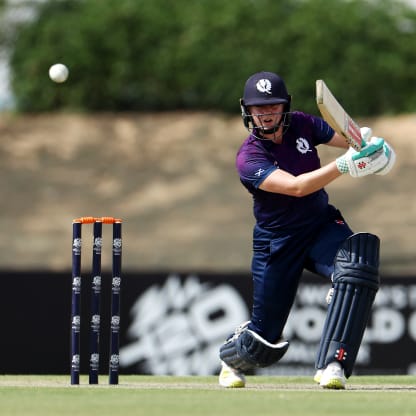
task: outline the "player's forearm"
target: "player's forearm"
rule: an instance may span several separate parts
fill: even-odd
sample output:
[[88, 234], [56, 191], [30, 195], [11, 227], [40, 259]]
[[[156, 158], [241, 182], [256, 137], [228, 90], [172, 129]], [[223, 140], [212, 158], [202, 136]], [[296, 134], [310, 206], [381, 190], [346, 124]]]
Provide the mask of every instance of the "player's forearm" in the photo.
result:
[[298, 176], [294, 176], [284, 171], [279, 169], [275, 171], [264, 180], [260, 187], [264, 191], [277, 193], [299, 197], [306, 196], [323, 188], [328, 184], [337, 178], [342, 175], [338, 170], [335, 162], [332, 162], [327, 165], [316, 170], [302, 174]]
[[318, 169], [295, 177], [295, 191], [294, 196], [298, 196], [300, 197], [308, 195], [319, 190], [323, 188], [337, 178], [342, 175], [339, 171], [337, 167], [335, 161], [328, 164]]

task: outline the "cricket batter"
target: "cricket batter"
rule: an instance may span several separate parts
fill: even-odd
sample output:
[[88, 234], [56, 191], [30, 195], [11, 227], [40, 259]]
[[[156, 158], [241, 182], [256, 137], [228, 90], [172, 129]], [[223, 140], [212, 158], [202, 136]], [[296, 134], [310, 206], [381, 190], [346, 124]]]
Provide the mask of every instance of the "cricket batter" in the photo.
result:
[[253, 301], [250, 321], [239, 326], [220, 348], [221, 370], [218, 381], [222, 387], [245, 387], [244, 372], [273, 364], [283, 357], [290, 343], [282, 338], [284, 328], [294, 301], [302, 271], [306, 269], [331, 280], [332, 284], [327, 300], [329, 304], [316, 362], [316, 373], [314, 379], [321, 387], [331, 389], [345, 389], [346, 378], [351, 375], [376, 293], [379, 286], [379, 238], [369, 233], [354, 233], [336, 208], [330, 204], [324, 187], [348, 172], [354, 179], [373, 174], [386, 175], [395, 164], [395, 152], [384, 139], [372, 137], [370, 128], [361, 128], [362, 136], [367, 143], [359, 153], [351, 148], [333, 162], [321, 167], [317, 149], [320, 144], [348, 149], [347, 141], [335, 132], [323, 119], [297, 111], [290, 112], [291, 98], [281, 77], [272, 72], [258, 72], [246, 81], [241, 105], [243, 122], [250, 134], [242, 144], [237, 154], [236, 165], [242, 183], [253, 197], [256, 222], [253, 233], [252, 275], [253, 281]]

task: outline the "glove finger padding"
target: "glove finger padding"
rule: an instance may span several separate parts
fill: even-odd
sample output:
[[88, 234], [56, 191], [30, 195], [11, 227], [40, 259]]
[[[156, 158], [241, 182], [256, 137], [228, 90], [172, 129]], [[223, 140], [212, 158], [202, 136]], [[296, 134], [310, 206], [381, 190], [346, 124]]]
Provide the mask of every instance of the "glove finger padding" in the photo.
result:
[[386, 165], [381, 169], [376, 172], [376, 175], [385, 175], [390, 172], [394, 165], [396, 160], [396, 154], [395, 152], [389, 144], [385, 142], [383, 146], [383, 149], [388, 161]]
[[[363, 157], [368, 156], [382, 149], [385, 142], [384, 139], [376, 137], [372, 137], [366, 144], [359, 152], [355, 151], [355, 153], [351, 153], [351, 157], [354, 159], [358, 159]], [[348, 151], [346, 154], [350, 154]]]

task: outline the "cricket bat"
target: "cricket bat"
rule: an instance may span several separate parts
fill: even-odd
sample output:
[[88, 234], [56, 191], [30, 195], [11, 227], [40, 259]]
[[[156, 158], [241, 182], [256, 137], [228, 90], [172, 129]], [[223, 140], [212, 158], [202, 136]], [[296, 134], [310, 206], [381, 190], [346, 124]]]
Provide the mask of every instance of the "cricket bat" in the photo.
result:
[[316, 80], [316, 101], [323, 118], [336, 132], [344, 137], [349, 145], [359, 152], [365, 144], [364, 140], [362, 138], [360, 128], [356, 122], [350, 117], [334, 96], [323, 80]]

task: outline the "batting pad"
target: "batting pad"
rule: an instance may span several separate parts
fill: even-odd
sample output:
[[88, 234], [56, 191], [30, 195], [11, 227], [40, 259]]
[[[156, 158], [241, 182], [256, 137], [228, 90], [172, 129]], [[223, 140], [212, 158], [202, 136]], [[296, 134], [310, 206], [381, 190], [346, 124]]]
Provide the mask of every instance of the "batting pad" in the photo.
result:
[[220, 349], [220, 358], [230, 367], [238, 370], [245, 371], [258, 367], [266, 367], [280, 360], [286, 352], [290, 343], [284, 340], [273, 345], [251, 330], [245, 329], [224, 343]]
[[379, 262], [379, 250], [380, 242], [377, 236], [366, 233], [359, 233], [353, 235], [346, 240], [339, 249], [335, 258], [333, 279], [333, 295], [328, 310], [317, 358], [317, 369], [324, 368], [331, 362], [339, 361], [343, 367], [347, 378], [351, 375], [376, 293], [379, 287], [379, 276], [378, 272]]

